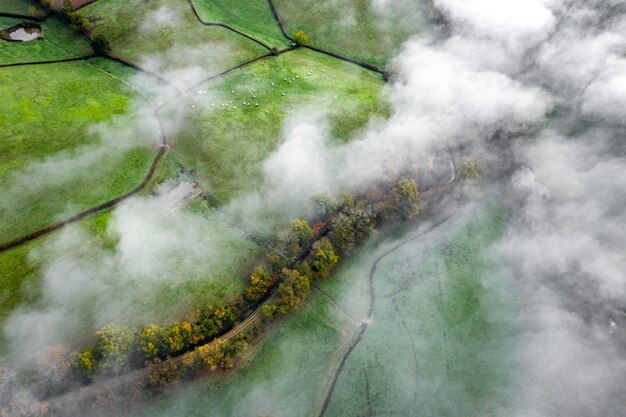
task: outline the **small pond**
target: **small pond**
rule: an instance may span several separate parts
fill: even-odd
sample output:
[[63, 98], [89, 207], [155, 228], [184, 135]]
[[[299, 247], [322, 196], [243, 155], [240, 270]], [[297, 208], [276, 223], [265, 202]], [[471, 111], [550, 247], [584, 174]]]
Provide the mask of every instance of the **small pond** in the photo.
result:
[[9, 41], [20, 42], [31, 41], [42, 37], [42, 31], [40, 27], [35, 25], [29, 26], [25, 26], [21, 24], [0, 31], [0, 37], [5, 40]]

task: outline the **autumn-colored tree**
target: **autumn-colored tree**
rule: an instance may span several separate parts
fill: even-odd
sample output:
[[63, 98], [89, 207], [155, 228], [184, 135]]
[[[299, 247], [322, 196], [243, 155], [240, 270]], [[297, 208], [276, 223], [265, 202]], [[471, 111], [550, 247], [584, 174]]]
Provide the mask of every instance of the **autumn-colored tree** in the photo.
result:
[[169, 358], [162, 360], [157, 358], [147, 364], [148, 376], [148, 382], [153, 387], [161, 387], [174, 384], [180, 382], [181, 376], [181, 370], [173, 360]]
[[267, 291], [272, 284], [272, 276], [265, 271], [262, 266], [258, 266], [250, 276], [250, 285], [246, 289], [244, 294], [244, 298], [249, 301], [255, 301], [260, 299]]
[[97, 367], [97, 360], [95, 356], [93, 346], [85, 348], [82, 352], [73, 352], [70, 356], [70, 363], [73, 369], [81, 375], [85, 377], [90, 378], [96, 373]]
[[331, 241], [327, 238], [323, 238], [313, 245], [313, 260], [311, 268], [313, 280], [322, 279], [328, 277], [339, 260], [339, 256], [336, 255]]
[[420, 194], [418, 186], [415, 180], [411, 178], [404, 178], [399, 180], [390, 192], [389, 199], [395, 203], [393, 204], [397, 207], [398, 213], [402, 219], [407, 220], [414, 218], [419, 214], [420, 204]]
[[145, 355], [148, 359], [160, 356], [164, 356], [170, 354], [170, 346], [167, 339], [168, 333], [168, 329], [164, 326], [160, 326], [155, 324], [151, 324], [142, 330], [139, 336], [139, 348]]
[[95, 346], [95, 351], [99, 359], [98, 367], [102, 370], [111, 370], [116, 373], [120, 371], [125, 364], [134, 344], [135, 337], [132, 330], [125, 326], [114, 324], [112, 323], [105, 326], [96, 333], [97, 338], [97, 342]]
[[290, 227], [290, 231], [292, 235], [296, 238], [299, 245], [302, 246], [309, 243], [313, 238], [313, 231], [309, 223], [306, 219], [295, 219], [291, 221]]
[[279, 286], [280, 302], [278, 306], [278, 312], [284, 315], [300, 306], [303, 301], [310, 292], [310, 280], [308, 276], [302, 275], [296, 270], [284, 268], [282, 272], [283, 276], [283, 281]]

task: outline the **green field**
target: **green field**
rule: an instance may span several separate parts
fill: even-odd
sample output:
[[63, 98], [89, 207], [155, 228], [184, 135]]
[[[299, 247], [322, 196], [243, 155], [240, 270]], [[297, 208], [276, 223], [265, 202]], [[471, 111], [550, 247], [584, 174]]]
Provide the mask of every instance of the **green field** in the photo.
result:
[[[27, 42], [9, 42], [0, 40], [0, 65], [28, 62], [36, 62], [71, 58], [89, 55], [93, 52], [86, 39], [68, 28], [65, 23], [54, 17], [49, 17], [43, 22], [39, 23], [42, 27], [44, 39], [35, 40]], [[17, 24], [22, 23], [20, 19], [0, 17], [0, 29], [8, 28]]]
[[[102, 35], [110, 42], [113, 54], [173, 80], [175, 76], [187, 78], [181, 83], [187, 84], [191, 73], [194, 80], [208, 77], [248, 60], [267, 53], [267, 49], [254, 42], [221, 27], [207, 27], [202, 25], [194, 15], [188, 3], [180, 0], [159, 0], [147, 2], [140, 0], [123, 1], [102, 0], [83, 8], [76, 12], [94, 22], [92, 36]], [[179, 71], [190, 71], [184, 74]]]
[[279, 417], [298, 416], [318, 416], [339, 363], [358, 330], [359, 321], [366, 316], [369, 303], [368, 275], [374, 260], [399, 244], [405, 244], [380, 259], [373, 282], [376, 302], [372, 320], [361, 341], [350, 355], [335, 387], [326, 416], [396, 415], [443, 416], [491, 416], [510, 404], [512, 394], [516, 388], [516, 369], [510, 358], [516, 331], [514, 326], [515, 302], [499, 274], [499, 262], [488, 254], [492, 243], [498, 239], [507, 220], [507, 213], [497, 204], [489, 202], [469, 213], [460, 214], [414, 240], [415, 235], [431, 227], [427, 224], [401, 235], [385, 235], [360, 249], [330, 278], [320, 286], [341, 308], [337, 307], [328, 297], [315, 290], [304, 308], [293, 316], [278, 322], [262, 343], [246, 353], [234, 371], [212, 375], [157, 398], [154, 403], [131, 414], [135, 416], [229, 416], [252, 417], [267, 415]]
[[236, 0], [193, 0], [196, 7], [203, 21], [210, 22], [216, 22], [227, 24], [248, 35], [252, 36], [273, 47], [280, 49], [289, 46], [289, 41], [284, 36], [279, 27], [277, 22], [272, 14], [271, 9], [267, 0], [253, 0], [246, 2], [245, 7], [241, 7], [241, 3]]
[[293, 36], [296, 31], [302, 30], [308, 35], [310, 44], [339, 54], [384, 68], [389, 60], [399, 49], [402, 43], [412, 35], [424, 33], [430, 29], [429, 14], [426, 1], [409, 2], [405, 1], [393, 1], [385, 2], [384, 10], [377, 10], [370, 1], [360, 0], [274, 0], [277, 8], [285, 23], [287, 33]]
[[[0, 214], [4, 220], [0, 226], [0, 239], [4, 242], [33, 231], [53, 222], [121, 195], [135, 188], [145, 176], [155, 155], [151, 145], [159, 140], [158, 132], [147, 131], [138, 127], [140, 102], [133, 104], [133, 92], [123, 83], [83, 62], [29, 66], [27, 71], [17, 68], [0, 69], [0, 93], [5, 101], [5, 109], [0, 115], [0, 125], [4, 139], [4, 150], [0, 157]], [[98, 135], [92, 130], [99, 122], [104, 133]]]
[[388, 110], [382, 90], [383, 84], [379, 76], [356, 66], [308, 50], [300, 49], [255, 63], [225, 77], [218, 82], [200, 85], [212, 95], [209, 103], [201, 94], [186, 100], [185, 128], [174, 140], [175, 155], [188, 167], [197, 169], [201, 179], [208, 190], [223, 202], [242, 192], [255, 189], [261, 182], [261, 163], [276, 147], [279, 142], [282, 124], [289, 116], [306, 114], [310, 108], [326, 108], [332, 125], [331, 135], [338, 141], [346, 141], [374, 115], [386, 116]]
[[[149, 323], [169, 323], [208, 303], [216, 303], [240, 293], [244, 287], [249, 271], [262, 253], [261, 249], [218, 218], [182, 212], [173, 222], [166, 219], [173, 216], [169, 209], [154, 199], [146, 199], [91, 217], [25, 245], [0, 253], [0, 324], [4, 324], [10, 313], [19, 306], [21, 310], [44, 315], [40, 322], [47, 323], [45, 316], [60, 315], [68, 320], [61, 332], [56, 321], [51, 322], [49, 327], [59, 330], [56, 341], [62, 343], [89, 338], [98, 327], [112, 321], [129, 325], [143, 325]], [[145, 252], [134, 252], [133, 259], [127, 259], [134, 236], [126, 230], [129, 221], [144, 221], [150, 223], [148, 241], [153, 241], [157, 247]], [[65, 281], [73, 283], [72, 287], [59, 291]], [[182, 217], [188, 217], [184, 227], [180, 227]], [[125, 230], [124, 239], [118, 234]], [[149, 210], [153, 217], [144, 215]]]
[[321, 296], [313, 294], [308, 301], [306, 308], [295, 316], [283, 320], [270, 330], [265, 341], [248, 351], [239, 362], [236, 371], [213, 375], [157, 398], [153, 404], [140, 410], [131, 411], [131, 416], [207, 417], [212, 416], [307, 416], [312, 406], [317, 400], [320, 389], [327, 378], [327, 370], [332, 364], [337, 347], [349, 336], [349, 325], [344, 319], [333, 317], [332, 306]]
[[[45, 10], [36, 2], [31, 0], [0, 0], [0, 12], [39, 17], [45, 14]], [[34, 13], [32, 12], [34, 7]]]

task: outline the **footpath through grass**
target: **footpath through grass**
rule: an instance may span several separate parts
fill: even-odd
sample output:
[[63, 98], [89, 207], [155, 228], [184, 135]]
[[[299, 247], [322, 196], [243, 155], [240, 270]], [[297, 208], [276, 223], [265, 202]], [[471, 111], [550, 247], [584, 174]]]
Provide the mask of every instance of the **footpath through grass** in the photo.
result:
[[0, 114], [3, 151], [0, 155], [0, 217], [4, 220], [0, 225], [0, 241], [5, 242], [32, 232], [52, 223], [117, 197], [134, 189], [146, 175], [156, 153], [152, 146], [159, 141], [158, 132], [141, 128], [140, 119], [151, 116], [139, 112], [143, 104], [132, 102], [133, 93], [126, 85], [83, 62], [30, 66], [26, 71], [15, 68], [0, 69], [0, 93], [6, 106]]
[[289, 118], [308, 114], [309, 109], [326, 109], [332, 126], [331, 133], [336, 141], [346, 141], [373, 116], [387, 116], [388, 109], [382, 90], [384, 85], [379, 76], [356, 66], [304, 49], [300, 49], [260, 61], [226, 76], [219, 80], [201, 85], [192, 97], [185, 101], [185, 129], [175, 138], [174, 151], [178, 159], [189, 168], [197, 169], [201, 180], [208, 190], [223, 202], [242, 192], [255, 189], [260, 184], [262, 163], [269, 154], [275, 150], [281, 138], [281, 126]]
[[[515, 369], [511, 353], [515, 345], [515, 299], [508, 291], [506, 276], [502, 275], [500, 262], [490, 255], [494, 243], [500, 238], [507, 219], [506, 211], [496, 203], [490, 202], [472, 212], [450, 220], [432, 231], [381, 258], [372, 279], [376, 299], [372, 321], [359, 344], [348, 358], [345, 370], [341, 373], [328, 409], [328, 416], [356, 416], [371, 413], [395, 413], [412, 416], [417, 409], [422, 416], [458, 415], [471, 416], [493, 415], [509, 405], [516, 386]], [[368, 278], [374, 259], [397, 244], [411, 238], [412, 232], [396, 241], [391, 241], [376, 248], [366, 247], [339, 270], [335, 278], [324, 283], [324, 288], [356, 317], [365, 317], [369, 302]]]

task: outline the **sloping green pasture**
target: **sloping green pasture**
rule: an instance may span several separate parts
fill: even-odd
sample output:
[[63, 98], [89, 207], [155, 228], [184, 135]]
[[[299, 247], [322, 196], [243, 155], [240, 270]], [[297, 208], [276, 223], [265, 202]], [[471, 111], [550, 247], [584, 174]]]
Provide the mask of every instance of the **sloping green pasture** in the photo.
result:
[[49, 224], [119, 196], [134, 189], [144, 178], [155, 156], [155, 151], [151, 146], [159, 141], [159, 133], [140, 128], [139, 117], [152, 117], [139, 112], [143, 104], [132, 101], [133, 92], [117, 79], [97, 70], [84, 62], [65, 63], [0, 69], [0, 90], [5, 106], [0, 115], [3, 151], [0, 155], [0, 217], [4, 220], [0, 224], [0, 241], [5, 242], [39, 229]]
[[277, 22], [272, 14], [271, 9], [267, 0], [249, 0], [243, 7], [240, 1], [236, 0], [193, 0], [201, 18], [205, 21], [227, 24], [276, 48], [283, 48], [289, 46], [289, 41], [285, 38], [280, 29]]
[[127, 60], [172, 79], [182, 74], [176, 72], [182, 69], [195, 70], [199, 78], [210, 76], [268, 52], [266, 48], [246, 38], [224, 28], [203, 26], [194, 15], [187, 1], [177, 0], [155, 0], [148, 2], [140, 0], [119, 1], [113, 0], [102, 0], [74, 12], [84, 16], [92, 22], [91, 36], [102, 35], [110, 42], [113, 55]]
[[339, 54], [384, 68], [389, 60], [399, 49], [402, 43], [412, 35], [426, 32], [430, 27], [427, 1], [397, 1], [377, 2], [384, 5], [378, 10], [370, 0], [273, 0], [286, 25], [287, 32], [292, 36], [298, 31], [302, 30], [308, 35], [310, 44]]
[[[26, 42], [11, 42], [0, 40], [0, 65], [28, 62], [35, 62], [71, 58], [89, 55], [93, 52], [86, 39], [70, 29], [61, 21], [56, 17], [50, 16], [43, 22], [38, 23], [42, 28], [44, 38]], [[21, 23], [20, 19], [0, 17], [0, 29], [8, 28]]]
[[327, 110], [332, 124], [332, 134], [337, 141], [346, 141], [356, 131], [364, 126], [373, 115], [385, 116], [388, 110], [382, 90], [383, 84], [379, 76], [355, 66], [303, 48], [260, 61], [228, 75], [217, 81], [204, 84], [199, 87], [199, 92], [208, 91], [209, 100], [200, 94], [186, 100], [184, 129], [177, 137], [174, 143], [176, 155], [186, 167], [197, 169], [200, 177], [207, 189], [223, 202], [244, 191], [255, 189], [261, 183], [261, 163], [277, 146], [280, 140], [282, 124], [290, 117], [305, 115], [313, 108]]

